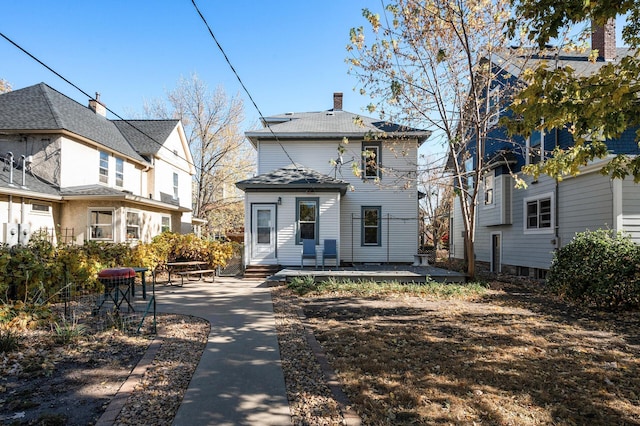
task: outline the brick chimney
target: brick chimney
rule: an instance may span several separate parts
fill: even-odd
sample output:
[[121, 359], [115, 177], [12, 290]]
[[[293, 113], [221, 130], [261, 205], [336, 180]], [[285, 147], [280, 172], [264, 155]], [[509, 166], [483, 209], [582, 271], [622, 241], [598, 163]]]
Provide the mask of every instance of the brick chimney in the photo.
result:
[[89, 102], [89, 108], [95, 112], [95, 113], [104, 117], [106, 117], [106, 106], [101, 102], [100, 101], [100, 93], [96, 92], [96, 94], [95, 99], [90, 99]]
[[615, 22], [615, 18], [610, 18], [604, 26], [592, 24], [592, 50], [598, 50], [598, 61], [613, 61], [616, 56], [616, 45]]
[[335, 92], [333, 95], [333, 111], [341, 111], [343, 107], [343, 93], [339, 92]]

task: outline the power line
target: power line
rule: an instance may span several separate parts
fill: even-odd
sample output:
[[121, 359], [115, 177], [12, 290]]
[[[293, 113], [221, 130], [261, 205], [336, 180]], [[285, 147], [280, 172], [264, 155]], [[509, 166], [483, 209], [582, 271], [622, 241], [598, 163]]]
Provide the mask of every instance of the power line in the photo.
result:
[[[94, 99], [92, 96], [49, 66], [1, 32], [0, 35], [2, 37], [17, 48], [68, 84], [73, 87], [89, 99]], [[103, 105], [106, 110], [122, 121], [126, 123], [141, 134], [150, 139], [154, 143], [158, 145], [162, 148], [166, 149], [175, 155], [175, 153], [158, 141], [133, 124], [128, 120], [123, 118], [114, 111]], [[183, 160], [189, 163], [187, 159], [179, 155], [177, 155], [179, 159]], [[191, 163], [194, 167], [198, 167], [195, 164]]]
[[[247, 95], [253, 105], [258, 113], [262, 121], [266, 126], [269, 131], [274, 137], [276, 141], [292, 164], [297, 167], [296, 163], [289, 154], [282, 144], [277, 136], [273, 131], [260, 110], [249, 91], [238, 74], [221, 45], [218, 41], [213, 32], [206, 19], [201, 12], [197, 5], [195, 0], [191, 0], [194, 7], [203, 22], [207, 28], [208, 31], [233, 73], [239, 82], [242, 88]], [[305, 181], [309, 183], [306, 177], [305, 176]]]

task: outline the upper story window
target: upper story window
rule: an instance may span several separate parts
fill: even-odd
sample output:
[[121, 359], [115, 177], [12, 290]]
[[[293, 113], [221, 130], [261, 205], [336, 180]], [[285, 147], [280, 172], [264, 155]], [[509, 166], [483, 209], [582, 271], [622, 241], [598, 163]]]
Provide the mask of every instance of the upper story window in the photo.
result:
[[534, 130], [527, 140], [527, 147], [526, 145], [527, 153], [526, 164], [536, 164], [544, 160], [544, 133], [538, 130]]
[[173, 196], [176, 201], [179, 197], [178, 175], [175, 171], [173, 174]]
[[381, 206], [370, 207], [362, 206], [362, 228], [361, 232], [362, 236], [362, 246], [381, 246], [381, 227], [380, 223], [381, 215]]
[[488, 99], [488, 103], [487, 122], [488, 127], [494, 126], [497, 124], [500, 117], [500, 92], [499, 87], [495, 87], [489, 91]]
[[301, 244], [303, 239], [311, 239], [315, 240], [317, 245], [319, 238], [319, 198], [296, 198], [297, 239], [297, 244]]
[[99, 181], [106, 184], [108, 183], [109, 171], [109, 155], [105, 152], [100, 151], [99, 156], [100, 156], [99, 165]]
[[464, 166], [466, 178], [466, 188], [468, 192], [468, 195], [472, 195], [473, 187], [474, 189], [474, 162], [473, 158], [469, 158], [464, 162]]
[[525, 209], [524, 213], [525, 227], [525, 233], [538, 232], [553, 232], [554, 221], [553, 216], [553, 198], [551, 194], [546, 194], [535, 198], [528, 198], [524, 200]]
[[110, 209], [99, 210], [97, 209], [89, 210], [89, 235], [91, 240], [113, 241], [114, 214], [114, 211]]
[[494, 205], [494, 190], [495, 172], [491, 169], [484, 177], [484, 204], [488, 206]]
[[373, 143], [365, 142], [362, 146], [362, 152], [363, 162], [362, 166], [364, 179], [376, 179], [381, 177], [381, 147], [380, 143]]
[[116, 182], [116, 186], [122, 187], [123, 185], [124, 171], [124, 160], [120, 158], [116, 158], [116, 165], [115, 174]]
[[126, 214], [126, 238], [129, 240], [135, 239], [136, 240], [140, 238], [140, 213], [132, 211], [128, 211]]

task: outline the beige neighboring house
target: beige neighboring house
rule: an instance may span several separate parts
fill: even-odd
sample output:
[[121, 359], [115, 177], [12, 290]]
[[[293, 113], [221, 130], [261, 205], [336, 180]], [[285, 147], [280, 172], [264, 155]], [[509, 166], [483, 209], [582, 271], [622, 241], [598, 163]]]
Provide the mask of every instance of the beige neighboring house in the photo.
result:
[[193, 232], [191, 209], [194, 165], [180, 120], [111, 120], [106, 118], [106, 109], [97, 96], [85, 107], [45, 84], [41, 83], [0, 95], [0, 157], [4, 162], [0, 175], [0, 241], [10, 244], [25, 241], [34, 231], [45, 230], [60, 242], [81, 244], [87, 241], [122, 242], [146, 242], [166, 229], [180, 233]]

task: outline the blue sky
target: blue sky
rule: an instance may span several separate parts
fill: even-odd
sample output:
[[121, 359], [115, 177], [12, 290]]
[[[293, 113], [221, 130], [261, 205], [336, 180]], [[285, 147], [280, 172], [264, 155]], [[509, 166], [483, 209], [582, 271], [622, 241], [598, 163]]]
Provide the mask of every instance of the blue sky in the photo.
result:
[[[3, 3], [0, 31], [89, 94], [100, 92], [102, 101], [112, 110], [125, 118], [141, 112], [145, 101], [165, 97], [166, 92], [174, 88], [181, 76], [187, 77], [196, 72], [213, 90], [221, 84], [229, 96], [239, 93], [244, 98], [247, 128], [258, 121], [258, 113], [250, 103], [197, 13], [190, 0], [110, 0], [106, 1], [36, 0], [21, 0]], [[381, 3], [363, 0], [333, 1], [306, 0], [235, 1], [197, 0], [197, 4], [264, 116], [291, 111], [312, 111], [332, 108], [332, 92], [344, 92], [344, 110], [362, 114], [369, 100], [352, 90], [357, 84], [355, 78], [347, 74], [346, 53], [350, 28], [364, 24], [361, 13], [362, 7], [379, 7]], [[15, 89], [43, 82], [83, 104], [88, 103], [86, 97], [0, 37], [0, 77], [10, 82]]]
[[[257, 125], [259, 116], [206, 29], [190, 0], [20, 0], [3, 3], [0, 31], [92, 96], [99, 91], [106, 106], [124, 118], [142, 115], [144, 102], [166, 97], [166, 92], [175, 88], [180, 78], [196, 73], [213, 89], [221, 85], [228, 95], [240, 94], [245, 102], [245, 131]], [[267, 116], [292, 111], [314, 111], [332, 108], [332, 92], [344, 92], [343, 109], [370, 116], [364, 109], [370, 100], [352, 89], [359, 85], [355, 77], [348, 75], [345, 60], [350, 28], [365, 24], [361, 11], [365, 7], [380, 12], [381, 2], [373, 0], [232, 0], [196, 0], [198, 5], [224, 50], [263, 114]], [[15, 89], [43, 82], [83, 104], [89, 101], [86, 97], [5, 40], [0, 37], [0, 77], [10, 82]], [[434, 145], [433, 139], [423, 147], [430, 152], [444, 152], [444, 147]]]

